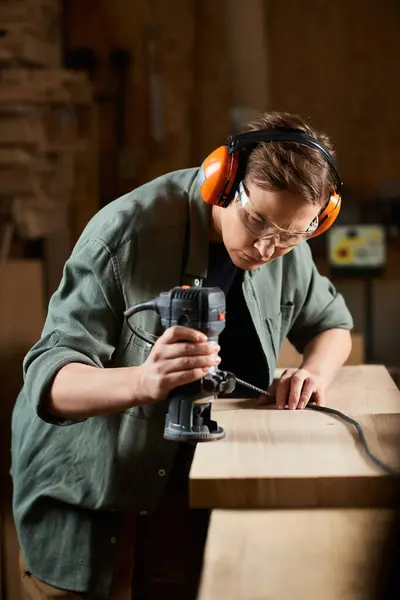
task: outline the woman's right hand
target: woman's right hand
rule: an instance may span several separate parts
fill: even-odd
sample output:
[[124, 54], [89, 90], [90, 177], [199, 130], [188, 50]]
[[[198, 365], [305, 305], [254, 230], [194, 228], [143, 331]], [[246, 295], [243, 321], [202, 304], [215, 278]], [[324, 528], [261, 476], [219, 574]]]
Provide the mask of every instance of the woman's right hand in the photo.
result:
[[147, 359], [138, 369], [142, 402], [146, 404], [164, 400], [171, 390], [179, 386], [193, 382], [200, 379], [206, 374], [210, 367], [218, 365], [220, 361], [218, 354], [220, 348], [218, 344], [208, 342], [206, 336], [200, 332], [188, 327], [174, 326], [165, 330], [155, 343]]

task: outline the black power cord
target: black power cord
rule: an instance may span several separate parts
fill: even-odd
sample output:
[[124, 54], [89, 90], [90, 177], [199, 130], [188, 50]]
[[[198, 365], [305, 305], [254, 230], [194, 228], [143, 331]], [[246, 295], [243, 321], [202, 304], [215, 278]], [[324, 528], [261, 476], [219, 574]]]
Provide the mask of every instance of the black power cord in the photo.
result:
[[[320, 406], [310, 402], [305, 408], [309, 410], [313, 410], [317, 412], [323, 412], [337, 417], [343, 421], [355, 427], [364, 450], [370, 460], [389, 476], [393, 478], [400, 478], [400, 471], [393, 468], [382, 461], [370, 450], [362, 427], [359, 422], [338, 410], [331, 408]], [[136, 313], [143, 310], [154, 310], [154, 303], [150, 302], [144, 302], [124, 312], [128, 326], [132, 332], [144, 341], [154, 346], [154, 342], [143, 334], [130, 324], [129, 319]], [[236, 382], [246, 388], [273, 399], [274, 397], [266, 391], [236, 377]]]
[[[370, 449], [367, 442], [363, 429], [359, 422], [338, 410], [331, 408], [320, 406], [310, 402], [306, 407], [306, 409], [313, 410], [317, 412], [323, 412], [337, 417], [349, 424], [355, 427], [362, 445], [367, 455], [370, 459], [373, 462], [384, 472], [391, 477], [396, 478], [400, 478], [400, 472], [381, 461]], [[237, 383], [262, 395], [269, 397], [274, 398], [271, 394], [255, 386], [240, 379], [236, 378]]]

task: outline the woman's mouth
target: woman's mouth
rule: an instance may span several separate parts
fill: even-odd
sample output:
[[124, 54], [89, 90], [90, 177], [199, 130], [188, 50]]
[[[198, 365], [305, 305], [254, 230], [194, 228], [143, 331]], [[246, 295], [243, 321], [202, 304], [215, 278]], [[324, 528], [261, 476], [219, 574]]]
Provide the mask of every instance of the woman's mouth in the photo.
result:
[[261, 258], [257, 259], [248, 255], [244, 253], [242, 253], [245, 260], [253, 264], [259, 264], [263, 262]]

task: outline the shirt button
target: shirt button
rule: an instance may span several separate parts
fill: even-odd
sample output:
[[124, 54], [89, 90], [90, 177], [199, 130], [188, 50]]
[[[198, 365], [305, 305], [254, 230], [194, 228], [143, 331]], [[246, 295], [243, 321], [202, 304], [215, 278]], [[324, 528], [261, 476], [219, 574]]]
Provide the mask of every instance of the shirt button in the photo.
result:
[[112, 545], [113, 544], [116, 544], [117, 540], [117, 538], [113, 536], [110, 541]]
[[148, 515], [148, 511], [144, 510], [142, 511], [140, 511], [140, 515], [143, 516], [144, 516]]
[[159, 469], [158, 471], [158, 475], [161, 477], [166, 475], [166, 471], [163, 469]]
[[200, 286], [200, 281], [197, 277], [194, 281], [194, 285], [196, 286]]
[[146, 346], [149, 348], [152, 348], [153, 344], [152, 344], [148, 342], [146, 342]]

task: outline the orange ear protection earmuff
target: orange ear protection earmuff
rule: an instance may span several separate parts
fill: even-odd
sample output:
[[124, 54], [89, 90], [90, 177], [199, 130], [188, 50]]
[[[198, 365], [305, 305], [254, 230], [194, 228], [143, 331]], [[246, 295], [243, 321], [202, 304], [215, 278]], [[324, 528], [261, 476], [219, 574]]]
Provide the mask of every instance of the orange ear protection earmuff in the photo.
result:
[[319, 225], [311, 237], [315, 237], [323, 233], [331, 226], [338, 216], [341, 205], [341, 199], [340, 192], [342, 185], [341, 177], [333, 157], [327, 149], [312, 137], [297, 129], [283, 128], [273, 128], [269, 129], [247, 132], [234, 136], [229, 137], [225, 144], [217, 148], [204, 161], [199, 172], [200, 182], [200, 191], [202, 199], [208, 204], [227, 207], [234, 197], [240, 182], [244, 176], [248, 154], [257, 144], [269, 142], [293, 142], [305, 145], [318, 150], [326, 160], [335, 175], [336, 185], [330, 197], [319, 215]]

